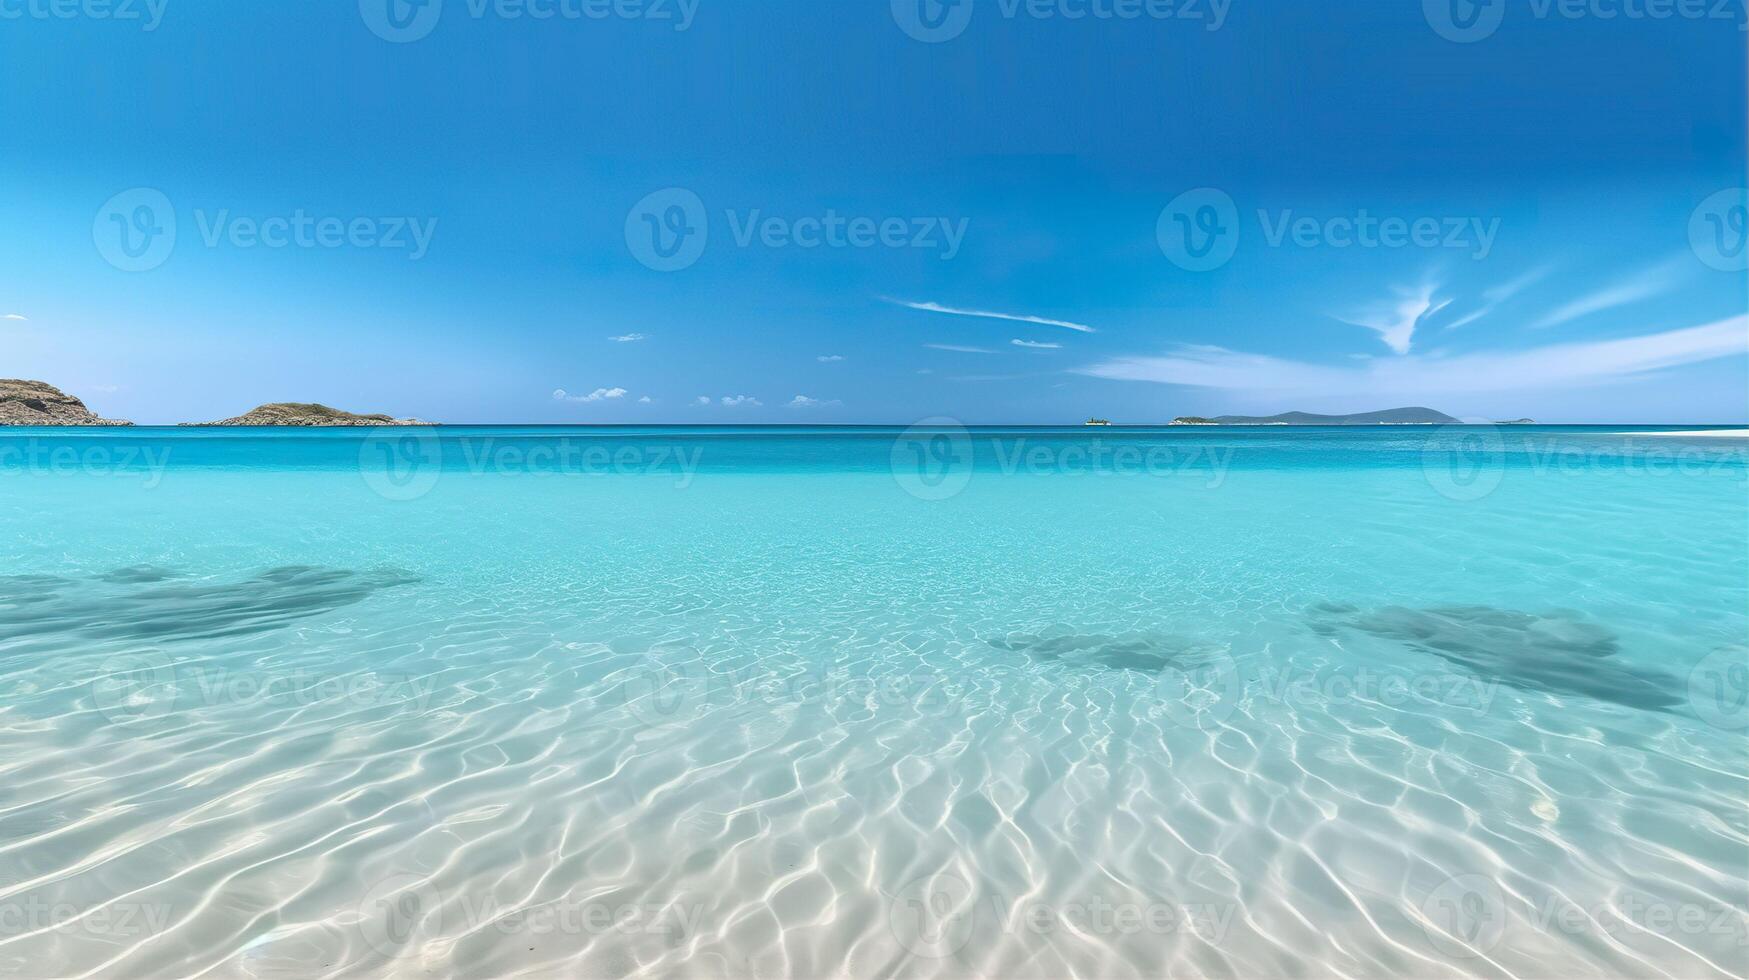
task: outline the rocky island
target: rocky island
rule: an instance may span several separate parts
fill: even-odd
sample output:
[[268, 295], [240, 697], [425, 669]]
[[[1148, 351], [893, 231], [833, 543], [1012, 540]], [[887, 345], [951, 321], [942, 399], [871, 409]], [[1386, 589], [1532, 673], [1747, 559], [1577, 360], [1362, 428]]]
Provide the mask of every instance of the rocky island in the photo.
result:
[[210, 422], [181, 424], [193, 426], [289, 426], [312, 427], [337, 426], [408, 426], [433, 424], [415, 419], [399, 419], [383, 414], [357, 414], [316, 403], [268, 403], [260, 406], [238, 417]]
[[17, 379], [0, 379], [0, 425], [17, 426], [125, 426], [133, 424], [127, 421], [103, 419], [89, 410], [81, 400], [43, 382]]

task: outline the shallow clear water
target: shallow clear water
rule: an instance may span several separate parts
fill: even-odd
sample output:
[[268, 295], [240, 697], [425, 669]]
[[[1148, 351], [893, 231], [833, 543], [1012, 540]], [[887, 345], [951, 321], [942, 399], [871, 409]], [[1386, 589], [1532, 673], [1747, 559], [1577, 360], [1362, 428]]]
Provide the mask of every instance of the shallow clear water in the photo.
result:
[[0, 974], [28, 976], [1367, 976], [1742, 976], [1749, 971], [1749, 653], [1749, 500], [1743, 440], [1598, 429], [942, 429], [9, 430], [0, 449]]

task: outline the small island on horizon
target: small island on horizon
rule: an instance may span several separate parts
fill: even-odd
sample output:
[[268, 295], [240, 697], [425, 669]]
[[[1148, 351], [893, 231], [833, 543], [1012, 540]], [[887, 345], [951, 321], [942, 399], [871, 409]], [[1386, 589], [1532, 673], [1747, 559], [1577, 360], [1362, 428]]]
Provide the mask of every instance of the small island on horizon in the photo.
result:
[[1232, 415], [1212, 417], [1186, 416], [1174, 419], [1170, 425], [1245, 426], [1271, 425], [1302, 426], [1390, 425], [1432, 425], [1461, 424], [1461, 420], [1437, 411], [1422, 407], [1409, 407], [1374, 412], [1340, 415], [1324, 415], [1295, 411], [1269, 416], [1236, 416]]

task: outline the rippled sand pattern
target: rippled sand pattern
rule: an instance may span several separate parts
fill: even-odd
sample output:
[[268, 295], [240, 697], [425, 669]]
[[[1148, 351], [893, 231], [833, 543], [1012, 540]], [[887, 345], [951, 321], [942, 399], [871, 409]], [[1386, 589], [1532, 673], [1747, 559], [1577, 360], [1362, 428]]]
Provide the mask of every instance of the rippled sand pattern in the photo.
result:
[[[1073, 483], [1051, 476], [986, 480], [946, 503], [905, 496], [884, 473], [770, 478], [706, 473], [684, 491], [649, 481], [480, 477], [449, 482], [415, 503], [371, 499], [352, 473], [283, 475], [240, 504], [233, 473], [184, 474], [156, 495], [32, 484], [19, 516], [62, 509], [90, 535], [75, 546], [35, 539], [23, 516], [8, 517], [13, 575], [0, 590], [0, 976], [1527, 977], [1749, 975], [1749, 743], [1728, 712], [1745, 610], [1741, 483], [1509, 485], [1494, 499], [1459, 508], [1402, 473], [1301, 474], [1259, 464], [1215, 490], [1154, 477]], [[297, 516], [233, 544], [255, 507]], [[1672, 536], [1671, 507], [1707, 535]], [[1531, 532], [1578, 519], [1585, 536]]]

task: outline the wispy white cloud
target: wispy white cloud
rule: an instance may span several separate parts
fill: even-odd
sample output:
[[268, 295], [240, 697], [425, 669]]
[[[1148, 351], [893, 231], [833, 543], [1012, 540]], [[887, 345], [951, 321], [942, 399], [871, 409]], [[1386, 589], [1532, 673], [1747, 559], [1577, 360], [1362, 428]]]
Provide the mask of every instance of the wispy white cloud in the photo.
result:
[[1117, 357], [1080, 369], [1079, 373], [1105, 378], [1213, 388], [1285, 396], [1323, 396], [1360, 391], [1376, 397], [1423, 396], [1430, 394], [1544, 390], [1602, 384], [1686, 364], [1749, 354], [1749, 316], [1738, 316], [1699, 326], [1618, 339], [1555, 344], [1520, 350], [1493, 350], [1453, 356], [1409, 355], [1358, 362], [1353, 366], [1330, 366], [1205, 346], [1186, 346], [1161, 356]]
[[725, 407], [762, 407], [763, 403], [753, 396], [739, 395], [725, 396], [720, 399], [720, 404]]
[[1398, 354], [1407, 354], [1411, 347], [1413, 335], [1419, 323], [1426, 317], [1443, 309], [1449, 300], [1435, 303], [1434, 296], [1437, 286], [1430, 282], [1414, 287], [1395, 287], [1392, 297], [1374, 304], [1353, 315], [1337, 316], [1339, 320], [1377, 332], [1388, 347]]
[[1549, 328], [1589, 315], [1644, 300], [1671, 290], [1681, 278], [1692, 259], [1684, 253], [1667, 259], [1603, 288], [1570, 301], [1529, 326], [1533, 329]]
[[887, 302], [915, 310], [959, 316], [1000, 320], [1058, 327], [1086, 333], [1096, 332], [1093, 327], [1075, 322], [1025, 315], [951, 307], [932, 302], [922, 302], [901, 300], [886, 298]]
[[928, 343], [923, 345], [925, 348], [950, 352], [976, 354], [993, 354], [997, 351], [984, 348], [969, 346]]
[[639, 333], [630, 333], [622, 335], [614, 336], [608, 338], [610, 341], [620, 343], [629, 343], [642, 341], [648, 339], [646, 335]]
[[1025, 348], [1057, 350], [1062, 348], [1062, 344], [1042, 342], [1037, 342], [1020, 339], [1014, 339], [1010, 341], [1012, 345]]
[[649, 396], [643, 396], [638, 399], [639, 404], [654, 404], [654, 399]]
[[1527, 288], [1546, 278], [1553, 270], [1553, 265], [1546, 264], [1534, 267], [1517, 277], [1483, 291], [1483, 297], [1492, 303], [1502, 302], [1517, 295]]
[[817, 357], [816, 360], [821, 363], [835, 363], [843, 361], [847, 359], [841, 355], [831, 354], [833, 355], [822, 355]]
[[8, 313], [3, 316], [3, 319], [15, 321], [28, 321], [27, 317], [18, 313]]
[[708, 396], [700, 395], [702, 396], [697, 396], [693, 403], [696, 407], [704, 407], [712, 405], [712, 399]]
[[839, 406], [841, 402], [837, 400], [821, 400], [798, 394], [784, 406], [791, 409], [802, 409]]
[[[1531, 269], [1512, 279], [1481, 290], [1481, 303], [1443, 326], [1443, 330], [1457, 330], [1479, 320], [1491, 313], [1499, 306], [1548, 276], [1553, 269], [1553, 265], [1542, 265]], [[1448, 301], [1422, 318], [1424, 322], [1432, 323], [1434, 315], [1452, 304]]]
[[578, 403], [592, 403], [623, 398], [628, 392], [623, 388], [599, 388], [586, 395], [570, 394], [564, 389], [556, 389], [553, 393], [554, 400]]

